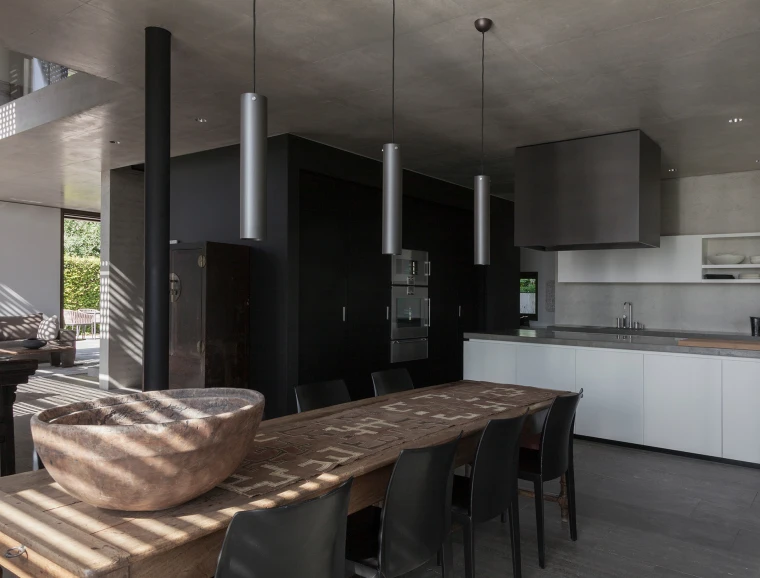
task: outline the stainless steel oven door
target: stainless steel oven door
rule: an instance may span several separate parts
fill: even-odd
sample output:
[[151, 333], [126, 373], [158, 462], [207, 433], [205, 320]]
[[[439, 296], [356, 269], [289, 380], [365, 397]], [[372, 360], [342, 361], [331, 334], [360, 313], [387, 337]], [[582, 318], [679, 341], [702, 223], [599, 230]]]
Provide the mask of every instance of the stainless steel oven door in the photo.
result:
[[395, 255], [392, 259], [392, 272], [391, 285], [410, 285], [427, 286], [430, 273], [430, 265], [428, 253], [424, 251], [418, 251], [403, 249], [401, 255]]
[[430, 300], [428, 296], [428, 287], [408, 286], [395, 286], [391, 288], [392, 295], [391, 314], [391, 340], [427, 337], [430, 323]]
[[424, 359], [428, 358], [428, 338], [419, 338], [421, 339], [397, 340], [391, 342], [391, 363], [396, 363]]

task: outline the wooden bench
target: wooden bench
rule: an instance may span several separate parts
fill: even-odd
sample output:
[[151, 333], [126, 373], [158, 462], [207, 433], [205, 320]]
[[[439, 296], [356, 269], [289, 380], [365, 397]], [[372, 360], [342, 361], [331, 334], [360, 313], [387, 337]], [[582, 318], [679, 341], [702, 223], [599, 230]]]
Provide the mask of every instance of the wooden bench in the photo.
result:
[[65, 342], [51, 341], [41, 348], [37, 349], [30, 349], [26, 348], [22, 345], [23, 341], [9, 341], [7, 342], [0, 342], [0, 358], [19, 359], [34, 359], [40, 361], [50, 361], [51, 365], [55, 366], [72, 367], [74, 364], [76, 350], [74, 346]]

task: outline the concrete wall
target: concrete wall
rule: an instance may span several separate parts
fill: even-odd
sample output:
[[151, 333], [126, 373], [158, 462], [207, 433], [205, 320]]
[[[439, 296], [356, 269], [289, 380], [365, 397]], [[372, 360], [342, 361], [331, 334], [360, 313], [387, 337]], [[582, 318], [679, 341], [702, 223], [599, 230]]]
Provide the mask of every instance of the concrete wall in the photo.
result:
[[760, 170], [753, 171], [668, 180], [662, 181], [662, 235], [719, 234], [755, 232], [760, 231]]
[[14, 203], [0, 202], [0, 316], [19, 315], [41, 312], [49, 316], [61, 314], [61, 213], [59, 209]]
[[[749, 333], [749, 316], [760, 316], [760, 288], [756, 285], [675, 284], [588, 284], [562, 283], [557, 285], [557, 299], [555, 320], [557, 324], [612, 325], [616, 316], [622, 316], [622, 302], [630, 301], [634, 302], [634, 319], [643, 322], [646, 327]], [[760, 171], [683, 178], [663, 181], [662, 235], [760, 232]]]
[[103, 172], [101, 210], [101, 316], [102, 322], [100, 357], [100, 385], [102, 389], [129, 387], [142, 389], [142, 367], [144, 284], [144, 173], [126, 168]]

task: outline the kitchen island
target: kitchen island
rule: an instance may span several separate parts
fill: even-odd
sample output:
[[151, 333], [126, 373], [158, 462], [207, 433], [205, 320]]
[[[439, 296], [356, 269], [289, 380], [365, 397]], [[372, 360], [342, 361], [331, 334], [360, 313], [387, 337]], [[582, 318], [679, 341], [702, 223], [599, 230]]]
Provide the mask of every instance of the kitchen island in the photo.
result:
[[542, 330], [525, 329], [491, 333], [465, 333], [463, 378], [573, 391], [585, 390], [576, 421], [576, 433], [585, 436], [744, 462], [760, 464], [760, 421], [756, 418], [760, 403], [760, 351], [705, 347], [686, 347], [679, 344], [679, 339], [709, 336], [691, 333], [637, 332], [632, 335], [612, 329], [607, 332], [555, 328]]

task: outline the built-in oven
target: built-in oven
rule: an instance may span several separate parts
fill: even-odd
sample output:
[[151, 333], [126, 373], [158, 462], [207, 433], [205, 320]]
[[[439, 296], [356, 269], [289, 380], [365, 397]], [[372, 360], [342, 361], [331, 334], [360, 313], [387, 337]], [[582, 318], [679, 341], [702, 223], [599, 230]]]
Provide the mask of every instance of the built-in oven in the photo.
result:
[[431, 302], [428, 291], [428, 278], [430, 274], [430, 264], [427, 252], [407, 250], [403, 250], [401, 256], [394, 256], [393, 261], [391, 293], [391, 304], [389, 313], [391, 346], [391, 364], [428, 358], [428, 334], [431, 317]]
[[402, 249], [401, 255], [394, 255], [392, 259], [392, 272], [391, 285], [406, 285], [427, 286], [429, 277], [431, 272], [431, 266], [427, 252], [414, 250]]
[[390, 317], [391, 325], [391, 340], [422, 338], [427, 338], [430, 321], [431, 306], [427, 287], [411, 286], [391, 286], [391, 313]]

